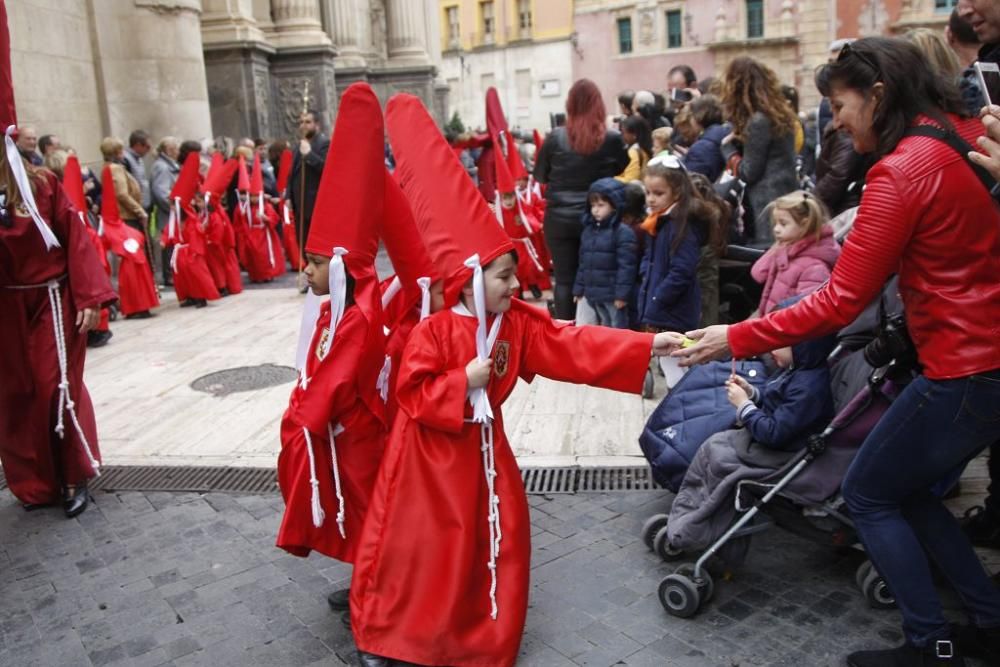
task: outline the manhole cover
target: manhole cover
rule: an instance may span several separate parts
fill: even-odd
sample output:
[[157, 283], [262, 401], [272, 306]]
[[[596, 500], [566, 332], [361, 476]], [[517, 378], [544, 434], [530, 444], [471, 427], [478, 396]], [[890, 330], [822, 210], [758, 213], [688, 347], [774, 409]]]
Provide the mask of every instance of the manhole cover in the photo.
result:
[[211, 394], [218, 397], [234, 393], [256, 390], [279, 385], [294, 381], [298, 377], [295, 369], [291, 367], [268, 364], [263, 365], [233, 368], [215, 372], [201, 377], [192, 382], [190, 386], [195, 390]]

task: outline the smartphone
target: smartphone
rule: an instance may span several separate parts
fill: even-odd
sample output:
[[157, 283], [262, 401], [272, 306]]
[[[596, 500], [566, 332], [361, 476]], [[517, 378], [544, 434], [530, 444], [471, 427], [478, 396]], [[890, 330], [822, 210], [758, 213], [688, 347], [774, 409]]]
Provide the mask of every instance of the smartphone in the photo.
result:
[[691, 101], [693, 97], [692, 93], [683, 89], [675, 88], [671, 90], [671, 101], [686, 103]]
[[981, 89], [983, 92], [987, 105], [1000, 104], [1000, 67], [996, 63], [982, 62], [976, 62], [974, 65]]

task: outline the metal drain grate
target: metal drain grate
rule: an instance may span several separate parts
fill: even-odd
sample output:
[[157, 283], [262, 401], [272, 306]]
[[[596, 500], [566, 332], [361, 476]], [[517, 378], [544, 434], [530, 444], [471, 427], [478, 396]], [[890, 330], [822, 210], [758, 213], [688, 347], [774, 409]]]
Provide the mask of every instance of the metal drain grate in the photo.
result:
[[257, 390], [292, 382], [299, 376], [294, 368], [269, 364], [263, 364], [256, 366], [241, 367], [222, 370], [200, 377], [193, 381], [190, 386], [194, 390], [212, 394], [217, 397], [225, 396], [233, 393]]
[[140, 491], [201, 492], [220, 492], [250, 494], [263, 494], [278, 492], [276, 470], [272, 468], [191, 467], [144, 466], [107, 466], [102, 471], [102, 475], [91, 482], [91, 488], [107, 492], [126, 491]]
[[[277, 493], [276, 469], [268, 468], [150, 466], [105, 466], [100, 477], [91, 481], [91, 489], [107, 492], [135, 491], [142, 492], [175, 492], [257, 494]], [[523, 468], [521, 474], [527, 495], [541, 495], [604, 492], [650, 491], [661, 487], [653, 480], [648, 467], [630, 467], [592, 468], [569, 467]], [[7, 488], [6, 480], [0, 470], [0, 490]]]

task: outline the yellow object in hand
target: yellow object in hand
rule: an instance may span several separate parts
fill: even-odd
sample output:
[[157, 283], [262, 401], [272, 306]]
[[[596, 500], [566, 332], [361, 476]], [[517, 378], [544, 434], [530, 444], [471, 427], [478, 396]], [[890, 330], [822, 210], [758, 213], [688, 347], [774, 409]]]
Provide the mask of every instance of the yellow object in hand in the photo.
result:
[[692, 339], [685, 336], [681, 343], [681, 348], [683, 349], [691, 347], [697, 344], [697, 341]]

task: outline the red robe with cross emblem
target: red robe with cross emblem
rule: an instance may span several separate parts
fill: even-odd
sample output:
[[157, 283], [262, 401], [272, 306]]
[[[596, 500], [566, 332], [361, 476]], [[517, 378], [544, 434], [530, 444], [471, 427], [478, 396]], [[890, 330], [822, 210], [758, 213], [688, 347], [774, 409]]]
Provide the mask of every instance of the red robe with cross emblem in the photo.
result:
[[[305, 368], [306, 386], [296, 383], [281, 422], [281, 450], [278, 460], [278, 481], [286, 506], [277, 539], [277, 546], [296, 556], [308, 556], [311, 549], [344, 562], [353, 562], [384, 446], [385, 435], [384, 416], [376, 414], [369, 406], [381, 404], [381, 398], [376, 396], [375, 381], [360, 369], [363, 357], [361, 350], [368, 340], [367, 321], [355, 305], [346, 309], [326, 353], [322, 352], [329, 333], [331, 310], [329, 299], [322, 304], [311, 342]], [[320, 505], [325, 516], [318, 527], [313, 523], [311, 478], [313, 468], [318, 484]], [[334, 439], [343, 503], [338, 500], [328, 425], [335, 430]], [[336, 518], [342, 506], [344, 513], [344, 537], [340, 534]], [[337, 425], [343, 426], [343, 433], [336, 434]]]
[[417, 664], [462, 667], [510, 667], [517, 657], [527, 609], [530, 550], [530, 524], [526, 497], [518, 466], [505, 434], [501, 406], [520, 377], [529, 381], [535, 376], [639, 393], [652, 348], [653, 335], [598, 327], [578, 327], [556, 324], [542, 311], [516, 300], [504, 316], [492, 351], [493, 373], [486, 392], [494, 414], [495, 492], [499, 499], [501, 537], [496, 565], [496, 620], [491, 619], [489, 496], [484, 469], [481, 426], [465, 421], [473, 416], [467, 396], [466, 364], [475, 357], [476, 318], [453, 309], [436, 313], [416, 326], [405, 347], [396, 392], [399, 411], [392, 426], [359, 546], [351, 588], [352, 627], [359, 650]]

